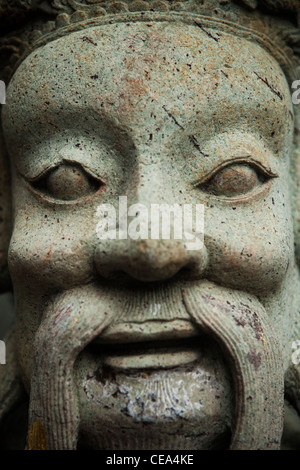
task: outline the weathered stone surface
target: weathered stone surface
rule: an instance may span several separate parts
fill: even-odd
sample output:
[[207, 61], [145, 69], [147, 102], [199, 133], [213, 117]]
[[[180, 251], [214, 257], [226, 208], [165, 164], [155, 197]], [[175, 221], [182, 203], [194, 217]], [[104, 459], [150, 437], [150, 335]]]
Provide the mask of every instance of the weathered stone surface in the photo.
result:
[[[291, 81], [297, 78], [299, 29], [295, 22], [299, 11], [298, 1], [232, 2], [125, 2], [28, 2], [21, 9], [29, 24], [18, 36], [7, 34], [1, 42], [10, 52], [1, 60], [10, 79], [2, 115], [3, 134], [11, 165], [12, 215], [8, 190], [3, 191], [6, 215], [1, 248], [5, 255], [8, 246], [8, 262], [16, 303], [16, 331], [9, 341], [10, 350], [16, 350], [18, 362], [0, 372], [6, 378], [0, 390], [2, 428], [6, 428], [13, 402], [19, 403], [23, 385], [29, 397], [28, 449], [279, 449], [283, 433], [282, 449], [299, 448], [299, 367], [292, 357], [294, 341], [300, 340], [299, 287], [299, 111], [291, 98]], [[126, 195], [131, 219], [144, 209], [150, 215], [154, 204], [204, 206], [204, 246], [200, 249], [188, 249], [185, 237], [151, 237], [152, 221], [146, 227], [147, 236], [141, 237], [143, 220], [124, 235], [124, 219], [117, 219], [118, 236], [99, 237], [99, 206], [117, 208]], [[4, 400], [13, 383], [18, 383], [19, 392], [8, 402]], [[0, 20], [14, 15], [1, 7]], [[3, 166], [8, 159], [3, 150]]]

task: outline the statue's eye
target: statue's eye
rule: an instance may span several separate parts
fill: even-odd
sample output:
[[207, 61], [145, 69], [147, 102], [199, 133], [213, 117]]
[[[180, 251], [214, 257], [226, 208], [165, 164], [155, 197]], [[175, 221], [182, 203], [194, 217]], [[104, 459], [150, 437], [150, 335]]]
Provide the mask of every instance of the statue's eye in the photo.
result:
[[237, 163], [228, 165], [218, 171], [207, 181], [201, 184], [199, 187], [202, 191], [209, 193], [216, 196], [231, 197], [235, 197], [252, 192], [268, 180], [274, 175], [271, 173], [267, 173], [266, 170], [262, 171], [262, 169], [247, 163]]
[[103, 184], [102, 182], [89, 174], [78, 164], [71, 163], [69, 164], [62, 164], [54, 169], [50, 170], [46, 175], [30, 183], [34, 188], [45, 195], [54, 199], [66, 201], [71, 201], [83, 198], [96, 192]]

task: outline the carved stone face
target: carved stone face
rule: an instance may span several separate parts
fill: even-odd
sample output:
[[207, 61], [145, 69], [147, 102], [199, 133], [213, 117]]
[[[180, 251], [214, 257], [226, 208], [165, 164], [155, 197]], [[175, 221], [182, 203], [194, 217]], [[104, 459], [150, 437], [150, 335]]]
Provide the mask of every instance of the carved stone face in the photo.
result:
[[[63, 387], [66, 380], [77, 412], [79, 445], [103, 448], [226, 448], [236, 424], [235, 404], [242, 400], [238, 377], [243, 377], [244, 369], [259, 374], [264, 364], [263, 352], [268, 346], [269, 322], [275, 328], [269, 343], [279, 338], [283, 352], [276, 346], [276, 353], [285, 370], [288, 364], [296, 298], [290, 294], [299, 291], [294, 256], [289, 157], [293, 136], [293, 113], [288, 84], [277, 62], [258, 45], [222, 32], [183, 24], [137, 22], [102, 26], [74, 33], [36, 50], [22, 63], [10, 83], [3, 118], [5, 136], [12, 163], [14, 207], [14, 226], [9, 252], [9, 263], [16, 300], [19, 361], [23, 379], [34, 403], [37, 388], [59, 408], [59, 392], [37, 384], [38, 377], [54, 376], [65, 359], [65, 371], [56, 380]], [[118, 207], [119, 195], [128, 197], [128, 204], [141, 203], [148, 207], [154, 203], [205, 204], [204, 249], [188, 252], [182, 240], [99, 240], [96, 233], [98, 205], [108, 203]], [[262, 376], [249, 386], [245, 403], [254, 400]], [[200, 315], [208, 310], [209, 329]], [[46, 417], [45, 403], [35, 417]], [[54, 447], [62, 446], [58, 438], [53, 437]], [[218, 315], [224, 320], [214, 325]], [[243, 364], [237, 373], [237, 363]]]

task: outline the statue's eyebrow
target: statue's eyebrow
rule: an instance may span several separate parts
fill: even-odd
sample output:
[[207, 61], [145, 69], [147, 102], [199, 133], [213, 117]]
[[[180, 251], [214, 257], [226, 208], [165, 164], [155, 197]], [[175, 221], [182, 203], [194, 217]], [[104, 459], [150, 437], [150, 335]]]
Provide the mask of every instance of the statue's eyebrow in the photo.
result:
[[280, 154], [284, 145], [284, 133], [287, 133], [293, 120], [292, 108], [281, 92], [270, 85], [270, 80], [261, 75], [264, 80], [260, 80], [254, 72], [252, 79], [254, 83], [259, 82], [260, 89], [255, 93], [256, 87], [251, 92], [247, 90], [247, 84], [245, 84], [245, 93], [237, 94], [232, 86], [229, 94], [225, 96], [217, 92], [209, 97], [208, 103], [204, 103], [204, 108], [201, 108], [202, 103], [197, 107], [197, 100], [195, 100], [195, 114], [188, 121], [178, 112], [178, 108], [171, 103], [164, 103], [161, 107], [162, 112], [173, 128], [177, 136], [185, 136], [189, 141], [188, 145], [192, 144], [202, 158], [209, 156], [205, 149], [205, 143], [210, 139], [212, 134], [225, 131], [238, 130], [242, 127], [248, 132], [259, 133], [273, 150], [275, 154]]
[[[17, 133], [19, 139], [24, 139], [24, 142], [29, 141], [31, 137], [37, 141], [42, 137], [60, 132], [64, 129], [77, 128], [80, 132], [84, 127], [85, 133], [89, 132], [95, 134], [98, 130], [102, 138], [107, 137], [107, 144], [118, 142], [118, 136], [127, 141], [131, 141], [131, 137], [125, 125], [122, 125], [114, 115], [113, 119], [100, 103], [98, 108], [92, 104], [86, 105], [86, 103], [81, 104], [69, 103], [63, 103], [49, 100], [44, 101], [40, 97], [38, 101], [27, 107], [26, 119], [18, 119], [14, 114], [12, 130]], [[40, 108], [39, 117], [37, 120], [37, 114], [36, 107]]]
[[92, 107], [89, 107], [89, 113], [83, 115], [82, 109], [76, 106], [70, 104], [66, 109], [61, 108], [58, 110], [56, 106], [49, 106], [43, 119], [37, 120], [33, 113], [28, 115], [26, 122], [18, 123], [14, 128], [13, 133], [17, 133], [18, 137], [18, 141], [23, 141], [21, 152], [30, 153], [30, 147], [36, 147], [37, 144], [43, 144], [44, 141], [53, 139], [55, 140], [60, 139], [64, 145], [68, 136], [73, 137], [91, 136], [94, 143], [100, 142], [110, 148], [114, 148], [117, 154], [121, 152], [126, 154], [126, 149], [134, 149], [134, 144], [130, 134], [125, 126], [121, 126], [117, 120], [113, 119], [104, 111], [99, 112]]
[[256, 104], [252, 103], [240, 103], [233, 108], [230, 103], [221, 104], [222, 111], [211, 116], [209, 109], [206, 115], [207, 121], [213, 120], [213, 126], [201, 126], [196, 129], [188, 136], [190, 141], [203, 157], [208, 155], [202, 142], [207, 142], [213, 137], [226, 132], [234, 132], [242, 130], [246, 133], [251, 133], [257, 136], [264, 141], [269, 148], [273, 150], [274, 155], [279, 155], [282, 151], [285, 145], [285, 137], [294, 126], [294, 122], [293, 114], [289, 107], [285, 108], [281, 104], [279, 110], [273, 101], [269, 105], [257, 101]]

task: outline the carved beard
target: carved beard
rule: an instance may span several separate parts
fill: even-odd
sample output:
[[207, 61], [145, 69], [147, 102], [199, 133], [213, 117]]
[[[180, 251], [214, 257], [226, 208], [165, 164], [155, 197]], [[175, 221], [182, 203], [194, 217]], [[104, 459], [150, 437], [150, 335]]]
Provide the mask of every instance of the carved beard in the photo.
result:
[[[213, 352], [214, 341], [218, 344], [230, 367], [235, 392], [235, 408], [230, 449], [279, 449], [282, 431], [283, 407], [284, 397], [282, 356], [279, 343], [265, 310], [254, 296], [225, 288], [205, 281], [198, 284], [184, 284], [166, 287], [167, 301], [161, 290], [154, 288], [151, 294], [156, 303], [165, 305], [158, 320], [164, 321], [181, 318], [190, 319], [208, 339], [202, 342], [202, 353], [211, 365], [216, 358], [220, 381], [216, 386], [223, 395], [227, 409], [231, 406], [228, 389], [229, 377], [218, 350]], [[140, 300], [144, 293], [91, 284], [63, 293], [46, 311], [36, 337], [30, 397], [28, 448], [38, 448], [41, 433], [45, 435], [47, 449], [76, 449], [80, 432], [80, 409], [82, 394], [78, 379], [85, 367], [80, 366], [90, 354], [87, 346], [110, 326], [119, 322], [141, 320], [143, 305]], [[203, 361], [172, 369], [147, 371], [148, 376], [139, 392], [139, 397], [130, 395], [130, 381], [139, 381], [146, 371], [120, 372], [114, 373], [103, 368], [99, 361], [96, 370], [90, 369], [85, 377], [94, 379], [98, 375], [98, 385], [103, 396], [113, 387], [113, 378], [124, 390], [117, 399], [115, 429], [110, 418], [100, 418], [99, 424], [98, 441], [103, 448], [156, 449], [162, 446], [169, 449], [197, 449], [197, 438], [201, 441], [200, 448], [212, 448], [217, 444], [209, 442], [209, 436], [201, 440], [201, 414], [195, 413], [195, 402], [199, 403], [197, 381], [203, 372]], [[135, 412], [133, 408], [141, 403], [141, 397], [150, 396], [160, 397], [159, 406], [143, 402], [143, 413]], [[110, 395], [107, 402], [104, 398], [101, 404], [103, 413], [112, 404]], [[179, 417], [169, 433], [170, 422], [174, 423], [174, 416], [169, 415], [172, 408]], [[131, 434], [126, 419], [130, 416], [136, 424]], [[220, 429], [221, 439], [224, 446], [224, 429], [228, 423], [223, 422]], [[120, 406], [125, 414], [123, 430]], [[177, 404], [188, 396], [184, 407]]]

